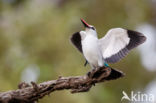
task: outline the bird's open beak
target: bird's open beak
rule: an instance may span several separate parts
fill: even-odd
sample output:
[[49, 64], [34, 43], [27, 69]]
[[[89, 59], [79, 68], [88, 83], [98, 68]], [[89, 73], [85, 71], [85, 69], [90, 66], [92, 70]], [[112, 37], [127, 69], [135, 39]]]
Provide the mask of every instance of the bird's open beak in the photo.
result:
[[87, 22], [86, 24], [86, 20], [85, 22], [82, 18], [81, 21], [83, 23], [84, 27], [89, 27], [89, 24]]

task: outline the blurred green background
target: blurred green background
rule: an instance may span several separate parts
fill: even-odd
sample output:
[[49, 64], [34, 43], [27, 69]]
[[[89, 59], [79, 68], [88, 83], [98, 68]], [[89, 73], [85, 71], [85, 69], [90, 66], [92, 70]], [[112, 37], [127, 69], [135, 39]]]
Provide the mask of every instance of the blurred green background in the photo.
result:
[[[39, 103], [120, 103], [122, 96], [123, 96], [122, 91], [124, 91], [130, 95], [131, 91], [146, 93], [150, 93], [154, 90], [156, 91], [156, 82], [156, 59], [154, 59], [156, 54], [156, 37], [155, 35], [151, 37], [152, 33], [151, 32], [155, 33], [156, 17], [156, 0], [0, 0], [0, 92], [15, 89], [17, 89], [17, 85], [22, 81], [30, 82], [31, 81], [35, 81], [38, 83], [49, 80], [56, 79], [60, 76], [71, 76], [84, 75], [90, 68], [89, 66], [85, 67], [83, 65], [85, 61], [82, 55], [72, 45], [69, 40], [70, 37], [73, 33], [84, 29], [80, 21], [80, 17], [84, 19], [90, 24], [95, 26], [100, 37], [104, 36], [109, 29], [116, 27], [121, 27], [135, 30], [139, 30], [147, 35], [147, 44], [142, 45], [139, 49], [133, 50], [126, 58], [115, 64], [109, 64], [114, 68], [121, 70], [127, 75], [123, 78], [108, 82], [98, 84], [86, 93], [71, 94], [68, 90], [54, 92], [40, 100]], [[124, 99], [123, 103], [128, 103], [130, 102]], [[156, 98], [156, 92], [155, 93], [155, 100]], [[149, 56], [145, 54], [151, 54]]]

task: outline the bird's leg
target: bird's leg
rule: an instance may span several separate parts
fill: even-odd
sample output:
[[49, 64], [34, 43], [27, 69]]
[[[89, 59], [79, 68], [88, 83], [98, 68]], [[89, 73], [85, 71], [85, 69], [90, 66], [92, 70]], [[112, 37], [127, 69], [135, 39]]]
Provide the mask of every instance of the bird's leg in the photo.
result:
[[85, 67], [88, 63], [88, 61], [86, 60], [84, 65]]

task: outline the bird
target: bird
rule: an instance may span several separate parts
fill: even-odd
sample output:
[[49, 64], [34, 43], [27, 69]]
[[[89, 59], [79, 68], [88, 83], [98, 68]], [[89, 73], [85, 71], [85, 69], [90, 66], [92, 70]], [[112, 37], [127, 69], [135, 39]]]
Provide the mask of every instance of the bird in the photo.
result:
[[119, 61], [123, 58], [134, 48], [138, 46], [146, 41], [146, 39], [145, 35], [139, 32], [127, 29], [121, 28], [113, 28], [108, 31], [103, 38], [98, 38], [98, 35], [95, 27], [91, 25], [88, 24], [84, 19], [80, 19], [85, 28], [85, 30], [80, 31], [73, 34], [70, 39], [72, 43], [83, 55], [86, 61], [85, 63], [85, 67], [88, 63], [91, 67], [93, 69], [105, 66], [105, 67], [109, 67], [108, 63], [115, 63]]

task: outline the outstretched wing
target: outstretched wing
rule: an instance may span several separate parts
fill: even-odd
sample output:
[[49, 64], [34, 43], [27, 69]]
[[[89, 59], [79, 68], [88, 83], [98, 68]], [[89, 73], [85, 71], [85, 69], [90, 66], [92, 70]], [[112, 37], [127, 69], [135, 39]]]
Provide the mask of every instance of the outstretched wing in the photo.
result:
[[77, 32], [73, 34], [71, 38], [71, 41], [76, 48], [82, 53], [82, 47], [81, 40], [81, 36], [79, 32]]
[[[83, 53], [82, 48], [81, 40], [81, 36], [79, 32], [77, 32], [73, 34], [70, 40], [71, 40], [71, 41], [76, 48], [82, 53]], [[87, 59], [84, 65], [85, 67], [88, 63], [88, 62]]]
[[99, 44], [102, 51], [103, 56], [106, 62], [110, 63], [114, 63], [118, 61], [124, 57], [128, 54], [130, 50], [136, 47], [144, 42], [145, 42], [146, 38], [143, 34], [135, 31], [123, 29], [124, 28], [115, 28], [110, 30], [109, 30], [105, 36], [103, 38], [99, 39]]

